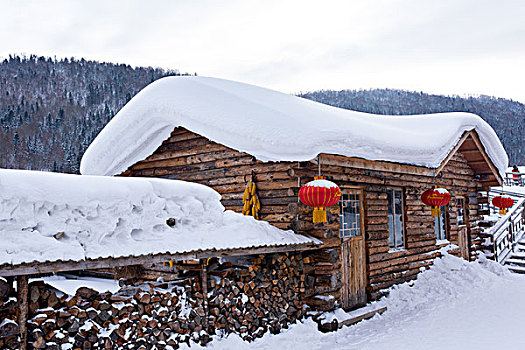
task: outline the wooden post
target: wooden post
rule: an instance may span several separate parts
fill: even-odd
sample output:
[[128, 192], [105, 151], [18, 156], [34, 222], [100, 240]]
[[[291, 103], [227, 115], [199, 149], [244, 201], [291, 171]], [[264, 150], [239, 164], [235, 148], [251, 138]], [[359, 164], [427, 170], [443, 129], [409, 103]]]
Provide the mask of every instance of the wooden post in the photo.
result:
[[18, 319], [20, 336], [21, 340], [20, 345], [20, 350], [27, 350], [27, 332], [28, 310], [28, 301], [29, 293], [28, 282], [28, 278], [25, 274], [24, 276], [17, 276], [17, 293], [19, 305], [20, 310]]
[[205, 325], [205, 329], [207, 332], [209, 327], [208, 320], [208, 288], [207, 267], [207, 259], [201, 259], [202, 264], [201, 277], [201, 282], [203, 298], [204, 317], [204, 321], [203, 324]]

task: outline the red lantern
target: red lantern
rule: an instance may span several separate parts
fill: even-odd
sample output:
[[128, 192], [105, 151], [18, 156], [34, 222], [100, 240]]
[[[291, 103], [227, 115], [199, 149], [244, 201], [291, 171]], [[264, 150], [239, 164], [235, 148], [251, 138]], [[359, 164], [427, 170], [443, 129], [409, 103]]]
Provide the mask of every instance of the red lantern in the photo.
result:
[[440, 207], [446, 205], [450, 202], [451, 196], [447, 190], [443, 188], [438, 188], [436, 185], [433, 189], [429, 189], [424, 192], [421, 197], [422, 201], [427, 205], [432, 206], [431, 213], [432, 217], [439, 217], [441, 214]]
[[492, 199], [492, 204], [497, 207], [499, 208], [499, 214], [505, 215], [507, 212], [507, 208], [513, 207], [514, 201], [512, 198], [507, 195], [503, 194], [497, 196]]
[[315, 177], [315, 179], [302, 186], [299, 192], [299, 198], [302, 203], [310, 207], [314, 207], [313, 218], [313, 223], [323, 223], [327, 221], [325, 208], [334, 205], [339, 201], [341, 194], [339, 187], [334, 183], [323, 178], [325, 177], [318, 176], [320, 177]]

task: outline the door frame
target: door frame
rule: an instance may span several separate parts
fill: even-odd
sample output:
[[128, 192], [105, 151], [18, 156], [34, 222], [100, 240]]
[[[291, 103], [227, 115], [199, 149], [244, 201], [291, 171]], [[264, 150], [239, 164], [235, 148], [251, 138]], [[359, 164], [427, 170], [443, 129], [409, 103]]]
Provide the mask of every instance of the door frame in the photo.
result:
[[[368, 273], [368, 258], [366, 246], [365, 217], [366, 213], [365, 186], [352, 186], [340, 185], [342, 194], [347, 193], [355, 193], [359, 195], [359, 200], [360, 206], [359, 210], [360, 218], [360, 236], [349, 237], [341, 238], [341, 278], [342, 282], [341, 293], [341, 302], [343, 309], [351, 309], [365, 305], [367, 301]], [[352, 302], [351, 298], [352, 284], [352, 276], [358, 272], [353, 269], [345, 263], [350, 257], [350, 246], [353, 244], [360, 246], [362, 256], [359, 260], [365, 265], [360, 267], [361, 272], [362, 290], [357, 297], [357, 302]]]

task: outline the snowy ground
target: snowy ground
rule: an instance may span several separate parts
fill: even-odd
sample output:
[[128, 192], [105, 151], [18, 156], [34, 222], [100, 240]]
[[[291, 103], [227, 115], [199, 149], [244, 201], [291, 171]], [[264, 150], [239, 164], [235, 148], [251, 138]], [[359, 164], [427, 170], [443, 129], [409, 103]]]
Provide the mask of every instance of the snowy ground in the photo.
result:
[[525, 323], [525, 276], [511, 274], [503, 267], [493, 262], [485, 260], [470, 263], [451, 256], [446, 256], [438, 260], [431, 269], [421, 274], [415, 282], [401, 285], [394, 288], [388, 297], [376, 303], [378, 307], [386, 305], [389, 309], [384, 314], [350, 327], [346, 327], [335, 333], [323, 334], [317, 331], [315, 322], [308, 320], [292, 327], [280, 335], [267, 335], [251, 344], [243, 342], [236, 336], [214, 340], [208, 347], [214, 349], [358, 349], [490, 349], [524, 348], [523, 327]]

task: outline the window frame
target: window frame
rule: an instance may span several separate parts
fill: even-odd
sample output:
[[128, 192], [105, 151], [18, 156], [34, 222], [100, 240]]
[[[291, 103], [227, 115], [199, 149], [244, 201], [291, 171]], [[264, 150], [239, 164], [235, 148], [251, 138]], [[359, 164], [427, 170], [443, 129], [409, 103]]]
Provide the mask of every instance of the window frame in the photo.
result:
[[365, 216], [366, 212], [365, 208], [366, 204], [365, 197], [365, 188], [362, 186], [355, 186], [341, 185], [340, 187], [342, 196], [344, 194], [355, 194], [359, 196], [359, 215], [360, 223], [359, 221], [360, 232], [360, 236], [353, 236], [341, 237], [341, 204], [338, 205], [339, 213], [339, 221], [340, 225], [339, 232], [339, 238], [343, 241], [350, 239], [354, 237], [361, 237], [366, 240], [365, 231]]
[[[390, 244], [391, 232], [390, 225], [391, 223], [389, 219], [388, 224], [387, 222], [389, 235], [388, 239], [389, 251], [403, 250], [407, 248], [407, 241], [406, 218], [406, 206], [405, 187], [392, 187], [390, 186], [386, 188], [387, 200], [388, 202], [388, 191], [392, 191], [392, 197], [394, 201], [392, 202], [393, 208], [392, 212], [394, 217], [399, 214], [395, 212], [395, 191], [400, 192], [401, 196], [401, 213], [402, 223], [401, 223], [402, 245], [400, 246], [396, 246], [396, 228], [395, 219], [392, 221], [394, 226], [393, 225], [392, 232], [394, 233], [393, 246]], [[387, 203], [387, 218], [389, 215], [389, 207], [390, 203]]]
[[[467, 198], [464, 196], [459, 195], [461, 196], [456, 196], [455, 200], [456, 218], [456, 225], [458, 229], [467, 226], [467, 210], [466, 206], [467, 202]], [[463, 221], [463, 223], [459, 224], [459, 218], [461, 217]], [[459, 202], [462, 202], [461, 210], [458, 206]], [[462, 210], [462, 215], [461, 213]]]
[[[440, 207], [441, 212], [441, 216], [436, 218], [434, 218], [434, 228], [435, 238], [437, 242], [442, 242], [446, 241], [450, 242], [450, 217], [449, 213], [450, 205], [448, 204]], [[438, 231], [436, 231], [436, 224], [440, 222], [439, 218], [443, 218], [445, 231], [444, 233], [444, 237], [445, 238], [441, 239], [438, 237]]]
[[[349, 238], [362, 235], [361, 222], [362, 221], [361, 216], [361, 208], [362, 204], [361, 197], [359, 193], [352, 193], [344, 190], [341, 194], [341, 199], [339, 203], [339, 217], [340, 221], [339, 236], [342, 239]], [[344, 220], [345, 217], [343, 213], [343, 207], [346, 202], [357, 202], [358, 204], [357, 210], [354, 214], [357, 220], [357, 224], [355, 228], [351, 227], [344, 227], [345, 224], [349, 224]], [[350, 198], [345, 201], [344, 196], [356, 196], [357, 199]], [[358, 234], [351, 234], [357, 230]], [[350, 234], [345, 235], [345, 230]]]

